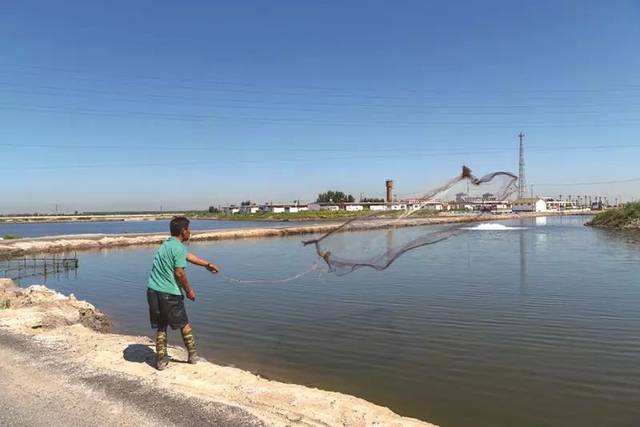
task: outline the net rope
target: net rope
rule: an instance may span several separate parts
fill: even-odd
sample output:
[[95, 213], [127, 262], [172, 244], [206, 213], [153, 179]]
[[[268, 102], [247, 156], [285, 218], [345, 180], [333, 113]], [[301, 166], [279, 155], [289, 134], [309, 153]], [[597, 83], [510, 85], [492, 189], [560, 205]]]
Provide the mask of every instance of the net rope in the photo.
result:
[[294, 275], [283, 278], [277, 279], [251, 279], [247, 280], [243, 279], [239, 279], [231, 276], [224, 273], [218, 273], [218, 276], [223, 280], [228, 283], [235, 284], [278, 284], [291, 282], [309, 274], [315, 271], [322, 271], [321, 265], [317, 262], [314, 262], [308, 269]]

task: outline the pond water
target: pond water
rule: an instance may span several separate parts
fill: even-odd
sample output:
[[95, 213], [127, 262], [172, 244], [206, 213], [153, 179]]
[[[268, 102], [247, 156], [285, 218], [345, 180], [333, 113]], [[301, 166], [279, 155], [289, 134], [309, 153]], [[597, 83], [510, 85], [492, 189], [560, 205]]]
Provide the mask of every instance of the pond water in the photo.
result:
[[[198, 295], [196, 303], [186, 302], [201, 353], [213, 362], [246, 369], [273, 379], [353, 394], [388, 407], [400, 414], [424, 419], [442, 426], [577, 426], [594, 425], [623, 426], [640, 425], [640, 238], [584, 227], [585, 217], [557, 217], [502, 222], [493, 226], [472, 227], [453, 239], [406, 253], [382, 273], [366, 268], [344, 276], [314, 272], [287, 283], [232, 284], [201, 269], [187, 268]], [[110, 315], [118, 332], [150, 335], [144, 290], [155, 247], [134, 248], [80, 253], [80, 268], [76, 276], [48, 278], [46, 285], [91, 301]], [[191, 243], [192, 252], [216, 260], [226, 274], [243, 279], [280, 278], [304, 271], [316, 260], [313, 249], [301, 247], [302, 237]], [[170, 343], [181, 344], [178, 331], [170, 333]], [[41, 277], [24, 280], [22, 284], [43, 283]], [[368, 239], [367, 232], [354, 234], [353, 239]], [[397, 233], [411, 233], [417, 230], [405, 229]]]
[[[22, 237], [36, 237], [83, 234], [113, 234], [169, 232], [169, 220], [158, 220], [156, 221], [115, 221], [81, 222], [23, 223], [0, 223], [0, 236], [11, 235]], [[298, 225], [294, 222], [269, 222], [247, 221], [203, 220], [191, 220], [190, 225], [193, 231], [235, 228], [256, 227], [280, 227]]]

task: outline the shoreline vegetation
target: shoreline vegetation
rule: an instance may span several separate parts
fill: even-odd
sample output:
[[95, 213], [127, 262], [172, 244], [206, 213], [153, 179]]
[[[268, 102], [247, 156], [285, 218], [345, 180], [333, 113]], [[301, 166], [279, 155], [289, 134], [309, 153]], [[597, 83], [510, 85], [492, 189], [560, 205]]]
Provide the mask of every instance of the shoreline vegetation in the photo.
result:
[[[17, 224], [43, 223], [80, 222], [117, 222], [169, 220], [175, 216], [182, 215], [191, 219], [219, 221], [232, 221], [279, 222], [302, 221], [325, 221], [349, 219], [369, 215], [371, 211], [348, 212], [344, 211], [324, 211], [306, 211], [294, 213], [275, 213], [261, 212], [250, 214], [235, 214], [213, 213], [206, 211], [179, 211], [168, 213], [117, 214], [117, 213], [70, 215], [12, 215], [0, 216], [0, 224], [6, 223]], [[432, 211], [416, 212], [412, 217], [426, 217], [437, 216], [437, 212]], [[383, 215], [390, 218], [399, 216], [402, 211], [389, 211]]]
[[[77, 300], [73, 295], [65, 296], [40, 285], [21, 288], [8, 279], [0, 279], [0, 351], [26, 354], [30, 363], [11, 365], [24, 370], [21, 377], [28, 379], [22, 387], [31, 387], [29, 383], [36, 373], [34, 363], [41, 367], [43, 360], [53, 370], [44, 374], [50, 375], [61, 370], [69, 372], [64, 381], [87, 392], [80, 404], [93, 407], [98, 404], [94, 399], [96, 391], [87, 386], [87, 378], [100, 378], [99, 388], [103, 394], [113, 391], [111, 398], [129, 401], [127, 388], [133, 388], [136, 395], [179, 396], [187, 404], [191, 402], [194, 417], [209, 419], [202, 411], [214, 405], [219, 416], [221, 412], [226, 416], [225, 424], [246, 425], [248, 420], [256, 420], [249, 425], [272, 425], [276, 426], [307, 425], [341, 426], [346, 425], [372, 426], [377, 425], [400, 426], [434, 426], [426, 422], [401, 416], [387, 408], [350, 395], [265, 379], [256, 374], [233, 367], [222, 366], [207, 362], [191, 365], [175, 362], [163, 373], [153, 368], [154, 344], [151, 338], [110, 333], [110, 322], [106, 315], [87, 302]], [[169, 353], [178, 361], [186, 358], [183, 348], [170, 346]]]
[[[35, 254], [98, 249], [118, 247], [159, 244], [167, 238], [167, 233], [148, 233], [132, 234], [103, 234], [54, 236], [24, 239], [6, 240], [0, 241], [0, 260]], [[516, 213], [502, 214], [463, 215], [445, 215], [400, 219], [393, 217], [371, 221], [360, 225], [356, 230], [367, 230], [454, 223], [464, 223], [494, 221], [545, 216], [572, 215], [584, 215], [589, 213], [582, 211], [569, 212]], [[266, 227], [256, 228], [240, 228], [193, 232], [191, 241], [208, 241], [292, 236], [297, 235], [327, 233], [340, 227], [344, 222], [327, 221], [315, 224], [273, 228]], [[348, 232], [354, 231], [353, 226]]]
[[589, 222], [586, 225], [603, 228], [622, 230], [640, 230], [640, 202], [626, 203], [623, 207], [609, 209], [599, 213]]
[[[374, 213], [368, 210], [358, 211], [334, 211], [322, 210], [320, 211], [304, 211], [292, 213], [274, 213], [268, 212], [225, 214], [220, 212], [214, 213], [207, 211], [181, 211], [157, 213], [98, 213], [74, 215], [10, 215], [0, 216], [0, 224], [6, 223], [17, 224], [40, 223], [82, 222], [125, 222], [169, 220], [178, 215], [185, 216], [191, 219], [200, 220], [274, 223], [279, 222], [285, 223], [290, 222], [324, 222], [339, 221], [368, 216]], [[477, 213], [462, 211], [439, 212], [439, 211], [424, 210], [412, 213], [411, 218], [456, 217], [477, 216]], [[387, 211], [379, 213], [379, 217], [391, 219], [399, 217], [405, 211]], [[542, 213], [551, 215], [556, 214], [574, 215], [579, 214], [592, 214], [592, 211], [578, 211], [550, 212]], [[508, 214], [500, 214], [496, 216]]]

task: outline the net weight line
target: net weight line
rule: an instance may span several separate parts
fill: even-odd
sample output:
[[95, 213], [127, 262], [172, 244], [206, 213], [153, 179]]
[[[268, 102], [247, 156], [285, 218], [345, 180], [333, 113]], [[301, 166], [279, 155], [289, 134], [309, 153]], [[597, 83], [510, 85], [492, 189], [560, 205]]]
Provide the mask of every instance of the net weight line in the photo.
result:
[[218, 273], [218, 276], [223, 280], [228, 283], [237, 284], [275, 284], [286, 283], [291, 282], [304, 276], [315, 271], [321, 271], [319, 262], [314, 262], [310, 268], [306, 270], [289, 277], [284, 278], [280, 279], [259, 279], [249, 280], [239, 279], [228, 275], [223, 273]]

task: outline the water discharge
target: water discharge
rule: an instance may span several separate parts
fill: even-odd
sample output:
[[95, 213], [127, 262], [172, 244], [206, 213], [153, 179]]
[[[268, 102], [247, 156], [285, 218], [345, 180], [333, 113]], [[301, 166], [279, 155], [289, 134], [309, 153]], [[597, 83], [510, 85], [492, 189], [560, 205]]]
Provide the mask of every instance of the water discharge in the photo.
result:
[[495, 223], [482, 223], [484, 224], [479, 224], [473, 227], [464, 227], [463, 229], [467, 230], [482, 231], [501, 231], [516, 230], [520, 230], [524, 227], [512, 227], [501, 224]]

